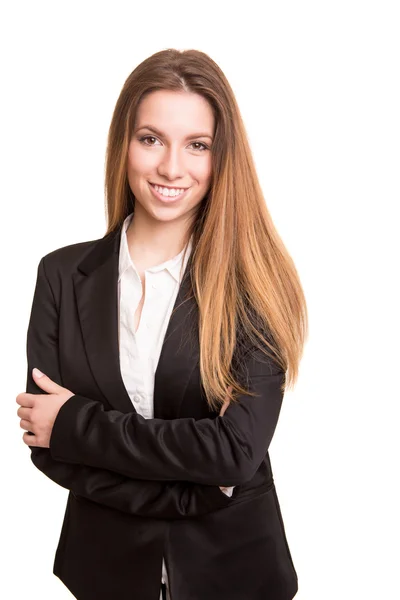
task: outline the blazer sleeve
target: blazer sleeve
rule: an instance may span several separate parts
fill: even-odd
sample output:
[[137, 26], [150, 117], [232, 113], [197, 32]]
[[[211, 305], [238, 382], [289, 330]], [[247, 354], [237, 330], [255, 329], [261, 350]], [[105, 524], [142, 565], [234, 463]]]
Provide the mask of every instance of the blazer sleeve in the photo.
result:
[[[175, 519], [199, 516], [229, 506], [230, 498], [220, 490], [218, 486], [198, 485], [191, 482], [166, 482], [142, 480], [113, 472], [107, 469], [65, 462], [52, 456], [48, 448], [29, 446], [31, 453], [31, 459], [35, 466], [54, 482], [67, 489], [90, 500], [131, 514], [162, 519]], [[37, 386], [32, 377], [32, 369], [36, 366], [45, 372], [53, 381], [63, 386], [58, 357], [58, 315], [51, 288], [46, 276], [43, 257], [38, 266], [37, 277], [27, 335], [27, 357], [28, 367], [26, 392], [36, 394], [44, 394], [43, 390]]]
[[50, 452], [53, 458], [67, 462], [103, 468], [134, 478], [170, 481], [189, 481], [206, 485], [236, 486], [251, 480], [265, 457], [277, 424], [283, 398], [282, 385], [286, 374], [267, 360], [261, 351], [248, 352], [245, 364], [248, 388], [257, 396], [239, 396], [238, 401], [230, 404], [223, 417], [200, 419], [186, 418], [169, 420], [157, 419], [146, 419], [135, 413], [126, 414], [116, 410], [105, 411], [103, 404], [77, 394], [71, 397], [61, 408], [56, 418], [50, 439]]

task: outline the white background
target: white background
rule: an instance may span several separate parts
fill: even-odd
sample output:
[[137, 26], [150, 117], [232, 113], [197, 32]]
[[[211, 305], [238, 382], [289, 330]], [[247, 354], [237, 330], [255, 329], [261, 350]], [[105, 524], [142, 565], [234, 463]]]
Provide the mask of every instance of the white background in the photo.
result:
[[310, 332], [295, 391], [287, 392], [270, 453], [289, 544], [299, 578], [298, 600], [400, 599], [398, 578], [399, 556], [399, 389], [399, 161], [400, 157], [399, 22], [395, 1], [354, 1], [198, 2], [48, 2], [11, 2], [1, 4], [1, 169], [2, 217], [1, 239], [2, 429], [1, 551], [3, 556], [0, 596], [8, 600], [69, 600], [73, 596], [51, 572], [68, 492], [45, 477], [30, 461], [28, 447], [23, 443], [15, 397], [26, 389], [26, 334], [38, 262], [43, 255], [65, 245], [102, 237], [105, 232], [103, 177], [106, 137], [115, 103], [128, 74], [149, 55], [164, 48], [199, 49], [209, 54], [223, 69], [236, 94], [245, 122], [267, 204], [282, 237], [295, 261], [306, 293], [310, 318]]

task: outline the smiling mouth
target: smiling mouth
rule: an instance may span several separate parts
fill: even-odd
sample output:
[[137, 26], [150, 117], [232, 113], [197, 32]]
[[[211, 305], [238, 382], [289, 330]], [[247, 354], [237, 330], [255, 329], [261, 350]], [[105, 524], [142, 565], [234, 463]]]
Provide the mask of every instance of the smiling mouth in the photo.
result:
[[[162, 202], [171, 203], [181, 198], [186, 197], [186, 193], [191, 189], [189, 188], [172, 188], [173, 189], [183, 189], [183, 191], [177, 193], [173, 193], [170, 195], [165, 195], [161, 192], [156, 190], [155, 185], [150, 182], [148, 182], [154, 196]], [[160, 189], [164, 189], [160, 186], [156, 186]], [[170, 190], [170, 188], [166, 188]]]

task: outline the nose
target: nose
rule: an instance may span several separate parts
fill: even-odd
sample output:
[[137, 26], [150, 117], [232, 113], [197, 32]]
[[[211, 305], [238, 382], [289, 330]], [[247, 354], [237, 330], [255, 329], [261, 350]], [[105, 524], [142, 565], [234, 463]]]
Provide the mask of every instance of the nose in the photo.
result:
[[182, 159], [179, 154], [179, 150], [171, 147], [166, 150], [158, 166], [158, 171], [159, 175], [164, 177], [172, 181], [174, 181], [184, 176], [184, 167]]

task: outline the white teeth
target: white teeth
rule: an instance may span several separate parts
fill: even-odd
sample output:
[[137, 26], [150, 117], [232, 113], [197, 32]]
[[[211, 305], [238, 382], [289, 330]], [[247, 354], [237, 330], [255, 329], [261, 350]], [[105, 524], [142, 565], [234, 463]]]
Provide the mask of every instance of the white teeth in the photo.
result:
[[156, 185], [154, 185], [155, 190], [166, 197], [171, 197], [176, 196], [181, 194], [186, 190], [175, 188], [171, 189], [167, 188], [163, 188]]

